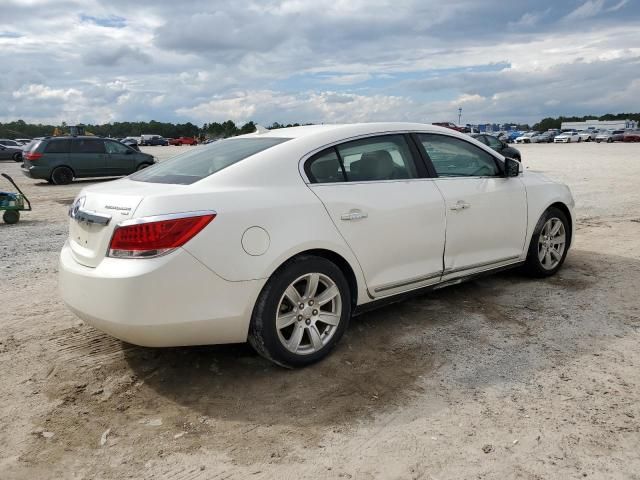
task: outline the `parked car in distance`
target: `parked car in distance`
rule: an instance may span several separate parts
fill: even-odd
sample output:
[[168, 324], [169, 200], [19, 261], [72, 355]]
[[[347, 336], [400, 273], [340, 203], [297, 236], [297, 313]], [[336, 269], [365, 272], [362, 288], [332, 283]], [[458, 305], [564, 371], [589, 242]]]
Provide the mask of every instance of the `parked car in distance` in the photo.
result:
[[22, 145], [25, 145], [29, 143], [32, 139], [22, 138], [16, 138], [15, 141]]
[[589, 142], [596, 139], [597, 135], [599, 131], [596, 129], [589, 129], [587, 130], [579, 131], [578, 133], [580, 140], [580, 141], [584, 141]]
[[169, 144], [172, 145], [179, 145], [177, 146], [184, 145], [197, 145], [197, 142], [198, 143], [196, 139], [192, 137], [186, 137], [181, 137], [175, 138], [169, 140]]
[[144, 134], [146, 135], [141, 135], [139, 145], [144, 146], [167, 146], [169, 142], [165, 138], [159, 135], [148, 135]]
[[540, 133], [536, 131], [529, 131], [520, 136], [515, 139], [515, 143], [531, 143], [531, 137], [538, 134]]
[[138, 139], [135, 137], [127, 137], [123, 139], [120, 142], [127, 146], [139, 152], [140, 152], [140, 150], [138, 144]]
[[22, 145], [21, 143], [11, 139], [0, 139], [0, 145], [1, 145], [20, 148]]
[[579, 136], [577, 131], [573, 130], [568, 130], [570, 131], [565, 131], [561, 133], [554, 138], [554, 143], [563, 143], [580, 142], [581, 140], [580, 136]]
[[499, 139], [492, 135], [486, 134], [471, 134], [470, 136], [474, 138], [484, 144], [506, 157], [513, 158], [521, 162], [522, 160], [520, 151], [515, 148], [510, 146], [505, 142]]
[[440, 126], [443, 127], [451, 129], [459, 132], [463, 132], [465, 131], [465, 127], [463, 127], [459, 126], [452, 122], [433, 122], [432, 125]]
[[530, 143], [551, 143], [555, 137], [555, 134], [554, 134], [550, 132], [543, 132], [538, 134], [537, 134], [530, 137]]
[[62, 136], [60, 137], [46, 137], [31, 143], [28, 151], [24, 153], [22, 172], [30, 178], [46, 180], [50, 183], [58, 185], [68, 184], [75, 178], [124, 176], [145, 168], [155, 163], [153, 156], [140, 152], [112, 139], [90, 136]]
[[595, 139], [596, 142], [599, 143], [603, 142], [612, 143], [616, 141], [622, 141], [624, 136], [625, 130], [608, 130], [606, 131], [600, 131], [597, 135]]
[[623, 136], [623, 141], [626, 142], [640, 142], [640, 130], [636, 130], [634, 131], [626, 131]]
[[0, 160], [13, 160], [16, 162], [21, 162], [23, 153], [22, 146], [16, 143], [15, 141], [7, 139], [0, 139]]
[[186, 152], [126, 178], [84, 188], [72, 204], [69, 236], [60, 254], [59, 287], [64, 302], [84, 321], [107, 333], [134, 344], [160, 347], [242, 342], [248, 341], [261, 355], [287, 368], [311, 364], [327, 355], [343, 335], [352, 315], [406, 296], [435, 289], [506, 268], [522, 266], [533, 276], [553, 276], [562, 266], [574, 236], [574, 201], [568, 188], [532, 171], [523, 171], [520, 162], [505, 157], [467, 135], [432, 125], [401, 123], [319, 125], [285, 128], [226, 139]]

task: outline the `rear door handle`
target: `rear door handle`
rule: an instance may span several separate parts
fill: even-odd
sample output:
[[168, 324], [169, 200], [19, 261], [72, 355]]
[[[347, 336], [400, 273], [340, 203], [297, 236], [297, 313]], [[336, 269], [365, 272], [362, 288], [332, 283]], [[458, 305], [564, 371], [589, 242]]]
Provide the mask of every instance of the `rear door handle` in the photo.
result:
[[456, 204], [451, 206], [450, 210], [454, 211], [458, 211], [470, 208], [471, 206], [470, 204], [462, 200], [459, 200]]
[[350, 212], [342, 214], [341, 216], [341, 220], [346, 221], [364, 219], [368, 217], [367, 213], [360, 210], [351, 210]]

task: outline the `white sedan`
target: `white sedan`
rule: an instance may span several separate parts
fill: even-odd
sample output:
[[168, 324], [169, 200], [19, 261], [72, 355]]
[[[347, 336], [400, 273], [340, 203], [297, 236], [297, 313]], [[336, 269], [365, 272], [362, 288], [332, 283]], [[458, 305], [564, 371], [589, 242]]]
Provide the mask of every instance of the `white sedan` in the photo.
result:
[[532, 275], [542, 277], [555, 274], [565, 260], [574, 232], [573, 198], [568, 188], [531, 171], [523, 172], [518, 161], [506, 158], [467, 135], [432, 125], [403, 123], [298, 126], [235, 137], [195, 149], [120, 180], [84, 188], [70, 208], [70, 233], [60, 255], [59, 281], [62, 297], [72, 311], [91, 325], [130, 343], [160, 347], [249, 341], [259, 353], [278, 364], [290, 367], [307, 365], [325, 356], [341, 338], [352, 315], [398, 299], [508, 268], [521, 266]]
[[532, 137], [533, 137], [539, 134], [539, 132], [535, 131], [530, 131], [520, 136], [515, 138], [515, 143], [532, 143]]
[[577, 131], [565, 131], [558, 135], [554, 139], [554, 143], [562, 143], [581, 142], [581, 138]]

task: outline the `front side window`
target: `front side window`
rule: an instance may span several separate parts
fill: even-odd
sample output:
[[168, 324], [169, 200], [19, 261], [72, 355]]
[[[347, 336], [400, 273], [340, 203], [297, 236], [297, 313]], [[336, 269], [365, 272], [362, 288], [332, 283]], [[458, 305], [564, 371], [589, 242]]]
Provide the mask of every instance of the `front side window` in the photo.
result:
[[86, 139], [78, 138], [71, 141], [72, 145], [71, 152], [75, 153], [94, 154], [105, 153], [104, 141], [100, 139]]
[[489, 135], [484, 138], [486, 138], [486, 142], [488, 146], [494, 149], [498, 149], [502, 148], [502, 144], [496, 137], [490, 136]]
[[130, 149], [124, 145], [118, 142], [112, 141], [106, 141], [105, 146], [107, 153], [112, 154], [126, 154]]
[[449, 136], [437, 134], [419, 134], [418, 136], [439, 177], [464, 177], [481, 176], [485, 177], [500, 176], [501, 172], [493, 156], [480, 148], [464, 140]]
[[345, 143], [328, 149], [310, 158], [306, 164], [306, 171], [311, 183], [359, 182], [368, 181], [379, 181], [416, 178], [418, 176], [411, 151], [404, 135], [387, 135], [383, 136], [370, 137]]
[[233, 138], [219, 141], [197, 149], [192, 150], [145, 169], [129, 177], [130, 180], [155, 183], [182, 184], [186, 185], [194, 183], [244, 159], [275, 146], [288, 140], [287, 138], [264, 137], [266, 138]]

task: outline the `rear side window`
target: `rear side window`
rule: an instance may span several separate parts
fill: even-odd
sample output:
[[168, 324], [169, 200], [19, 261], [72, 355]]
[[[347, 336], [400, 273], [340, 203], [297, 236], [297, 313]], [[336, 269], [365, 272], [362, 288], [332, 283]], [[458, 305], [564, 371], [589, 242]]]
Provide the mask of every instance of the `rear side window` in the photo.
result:
[[73, 139], [72, 144], [71, 153], [79, 153], [90, 154], [105, 153], [104, 141], [100, 139]]
[[52, 140], [47, 143], [47, 145], [45, 149], [45, 153], [69, 153], [70, 145], [70, 140]]
[[326, 150], [310, 158], [306, 164], [306, 173], [312, 183], [321, 183], [378, 181], [415, 178], [418, 176], [411, 151], [404, 135], [384, 135], [348, 142]]
[[154, 183], [183, 184], [188, 185], [207, 177], [233, 164], [284, 142], [289, 139], [268, 137], [269, 138], [235, 138], [218, 141], [206, 146], [197, 148], [145, 169], [129, 177], [131, 180]]

